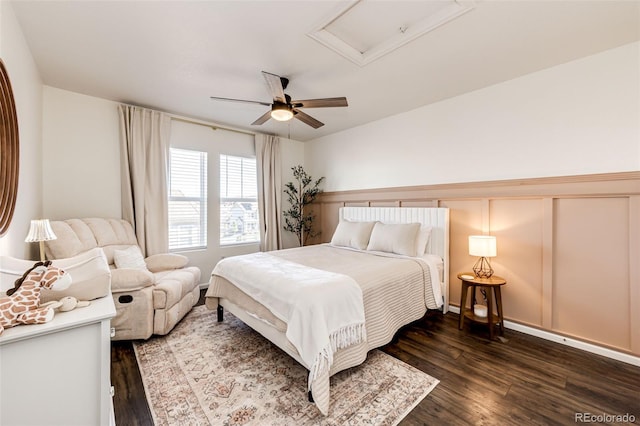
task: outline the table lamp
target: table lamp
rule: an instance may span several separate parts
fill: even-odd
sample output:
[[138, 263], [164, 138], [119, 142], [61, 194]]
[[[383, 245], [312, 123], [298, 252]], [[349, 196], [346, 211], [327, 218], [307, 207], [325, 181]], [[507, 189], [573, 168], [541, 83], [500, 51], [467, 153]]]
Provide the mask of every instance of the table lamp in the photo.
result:
[[24, 242], [39, 242], [40, 258], [41, 261], [45, 261], [44, 242], [45, 241], [53, 240], [57, 238], [53, 231], [51, 227], [48, 219], [41, 219], [37, 220], [31, 220], [29, 232]]
[[497, 253], [496, 242], [496, 236], [483, 236], [469, 236], [469, 254], [473, 256], [479, 256], [479, 258], [473, 267], [473, 271], [476, 277], [481, 278], [488, 278], [492, 276], [494, 272], [488, 259], [490, 257], [495, 257]]

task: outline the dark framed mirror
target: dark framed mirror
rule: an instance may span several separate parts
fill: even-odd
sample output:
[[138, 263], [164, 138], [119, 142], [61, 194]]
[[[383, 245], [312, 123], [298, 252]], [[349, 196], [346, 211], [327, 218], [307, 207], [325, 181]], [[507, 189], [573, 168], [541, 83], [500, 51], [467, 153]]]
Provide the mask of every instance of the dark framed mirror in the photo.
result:
[[14, 98], [8, 74], [4, 64], [0, 59], [0, 236], [4, 235], [7, 231], [13, 217], [17, 197], [19, 170], [19, 138], [17, 117]]

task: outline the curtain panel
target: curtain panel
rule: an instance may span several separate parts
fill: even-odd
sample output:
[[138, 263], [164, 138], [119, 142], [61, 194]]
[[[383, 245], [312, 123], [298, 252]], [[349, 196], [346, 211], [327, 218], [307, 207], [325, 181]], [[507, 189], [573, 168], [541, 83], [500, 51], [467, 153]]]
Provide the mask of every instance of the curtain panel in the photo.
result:
[[282, 249], [282, 232], [283, 228], [281, 220], [282, 177], [280, 141], [278, 137], [256, 133], [255, 139], [258, 186], [258, 199], [261, 240], [260, 246], [261, 252]]
[[130, 222], [134, 227], [138, 242], [143, 254], [147, 256], [168, 251], [168, 199], [167, 176], [170, 129], [170, 117], [163, 113], [135, 106], [119, 105], [120, 127], [122, 206], [122, 218]]

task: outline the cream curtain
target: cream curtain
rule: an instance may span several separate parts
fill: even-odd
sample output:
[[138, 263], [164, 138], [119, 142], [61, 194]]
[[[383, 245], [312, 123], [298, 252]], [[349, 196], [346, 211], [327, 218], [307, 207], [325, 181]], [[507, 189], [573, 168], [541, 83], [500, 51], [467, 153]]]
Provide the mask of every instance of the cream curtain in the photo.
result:
[[170, 117], [163, 113], [134, 106], [119, 105], [120, 127], [122, 207], [122, 217], [134, 226], [139, 245], [145, 256], [166, 252], [168, 248], [168, 216], [167, 171], [170, 130]]
[[280, 216], [282, 192], [282, 183], [280, 139], [270, 135], [256, 134], [255, 139], [258, 186], [258, 201], [260, 218], [261, 242], [261, 252], [282, 249], [282, 225]]

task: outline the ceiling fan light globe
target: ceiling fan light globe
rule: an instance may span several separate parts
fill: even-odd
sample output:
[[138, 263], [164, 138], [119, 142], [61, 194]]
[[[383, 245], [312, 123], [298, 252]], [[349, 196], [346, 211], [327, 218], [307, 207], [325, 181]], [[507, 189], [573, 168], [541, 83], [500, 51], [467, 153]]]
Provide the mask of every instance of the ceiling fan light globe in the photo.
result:
[[291, 109], [286, 105], [272, 105], [271, 117], [278, 121], [287, 121], [293, 118], [293, 113]]
[[285, 110], [276, 110], [271, 112], [271, 117], [276, 120], [279, 121], [287, 121], [293, 118], [293, 114], [291, 111]]

